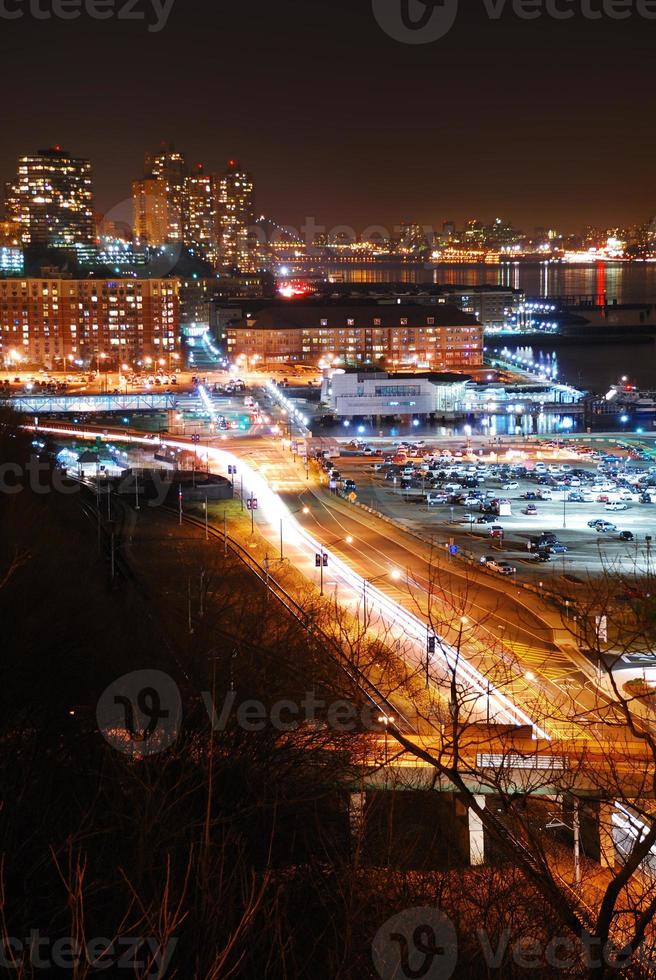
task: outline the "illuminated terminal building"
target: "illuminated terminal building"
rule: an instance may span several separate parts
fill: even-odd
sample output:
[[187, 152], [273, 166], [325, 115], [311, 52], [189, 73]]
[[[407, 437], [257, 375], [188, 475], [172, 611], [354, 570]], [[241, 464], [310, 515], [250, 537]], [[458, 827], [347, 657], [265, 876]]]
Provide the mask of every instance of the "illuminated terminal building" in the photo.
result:
[[5, 363], [40, 365], [61, 370], [72, 364], [97, 367], [100, 359], [115, 369], [125, 362], [132, 365], [143, 357], [174, 358], [180, 343], [178, 283], [172, 279], [75, 280], [62, 278], [40, 279], [0, 278], [0, 353]]
[[223, 326], [220, 342], [231, 359], [255, 359], [262, 364], [295, 361], [324, 367], [343, 366], [413, 367], [439, 371], [466, 370], [483, 367], [483, 328], [475, 317], [447, 304], [428, 308], [417, 304], [318, 304], [293, 302], [274, 305], [260, 305], [250, 312], [244, 302], [244, 316]]
[[91, 168], [90, 160], [73, 157], [60, 146], [19, 158], [16, 180], [7, 187], [6, 209], [8, 218], [19, 225], [21, 242], [25, 245], [39, 245], [49, 247], [88, 248], [93, 246], [95, 238]]

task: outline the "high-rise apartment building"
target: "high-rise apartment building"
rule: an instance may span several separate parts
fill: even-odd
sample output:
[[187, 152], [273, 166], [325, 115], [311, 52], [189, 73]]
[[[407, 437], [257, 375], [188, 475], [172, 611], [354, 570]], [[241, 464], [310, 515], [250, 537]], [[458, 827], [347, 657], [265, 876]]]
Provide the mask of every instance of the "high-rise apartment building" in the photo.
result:
[[202, 257], [215, 264], [218, 257], [217, 190], [215, 178], [205, 172], [202, 164], [199, 164], [193, 173], [186, 177], [184, 187], [183, 230], [183, 239], [186, 244], [197, 249]]
[[88, 247], [93, 245], [95, 238], [91, 165], [89, 160], [73, 157], [59, 146], [19, 158], [16, 180], [7, 185], [7, 218], [18, 223], [22, 244], [53, 247]]
[[229, 160], [226, 171], [219, 181], [219, 263], [225, 270], [253, 271], [255, 263], [255, 255], [250, 235], [250, 228], [253, 216], [253, 181], [251, 175], [242, 169], [236, 160]]
[[167, 243], [169, 236], [169, 223], [166, 184], [164, 180], [148, 178], [143, 180], [133, 182], [134, 235], [138, 242], [149, 245], [161, 245]]
[[174, 145], [164, 145], [159, 153], [146, 156], [146, 176], [165, 183], [167, 207], [168, 231], [167, 240], [172, 243], [179, 243], [183, 241], [184, 214], [184, 187], [187, 168], [184, 155], [176, 151]]
[[173, 279], [70, 280], [62, 278], [40, 279], [0, 278], [0, 356], [6, 360], [21, 361], [60, 370], [71, 363], [80, 361], [94, 367], [101, 358], [114, 368], [125, 362], [131, 364], [147, 356], [157, 359], [173, 357], [178, 350], [180, 339], [178, 282]]
[[145, 175], [143, 180], [133, 182], [134, 229], [136, 238], [148, 244], [155, 245], [169, 243], [182, 243], [184, 239], [184, 206], [185, 180], [187, 173], [185, 157], [171, 145], [164, 145], [158, 153], [145, 155]]

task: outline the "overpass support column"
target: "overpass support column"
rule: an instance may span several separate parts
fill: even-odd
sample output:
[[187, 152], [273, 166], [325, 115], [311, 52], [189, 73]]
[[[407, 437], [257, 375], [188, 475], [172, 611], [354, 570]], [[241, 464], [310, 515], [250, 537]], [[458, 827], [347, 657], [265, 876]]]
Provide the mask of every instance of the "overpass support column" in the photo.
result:
[[[471, 866], [479, 866], [485, 863], [484, 831], [483, 824], [478, 814], [469, 806], [468, 811], [469, 839], [469, 848], [470, 862]], [[479, 795], [474, 798], [480, 808], [485, 808], [485, 796]]]
[[600, 863], [602, 867], [612, 869], [614, 868], [616, 861], [615, 847], [613, 831], [613, 815], [615, 807], [613, 802], [600, 802], [599, 807], [598, 825], [599, 831], [599, 841]]

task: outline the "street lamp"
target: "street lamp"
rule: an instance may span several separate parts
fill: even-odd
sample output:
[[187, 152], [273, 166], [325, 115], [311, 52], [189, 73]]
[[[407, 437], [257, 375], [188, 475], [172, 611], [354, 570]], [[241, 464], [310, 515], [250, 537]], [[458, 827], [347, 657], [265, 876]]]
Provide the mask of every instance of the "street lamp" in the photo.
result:
[[398, 568], [393, 568], [387, 572], [372, 578], [363, 578], [363, 616], [365, 628], [367, 621], [367, 587], [374, 584], [378, 581], [388, 578], [390, 578], [394, 581], [399, 581], [402, 577], [402, 573]]
[[[284, 545], [283, 536], [284, 518], [280, 516], [280, 561], [284, 561]], [[292, 515], [299, 512], [306, 516], [310, 514], [310, 508], [306, 505], [291, 511], [290, 510], [290, 515]]]
[[394, 723], [395, 719], [393, 715], [381, 715], [377, 718], [379, 723], [384, 725], [385, 735], [385, 765], [388, 761], [388, 726]]

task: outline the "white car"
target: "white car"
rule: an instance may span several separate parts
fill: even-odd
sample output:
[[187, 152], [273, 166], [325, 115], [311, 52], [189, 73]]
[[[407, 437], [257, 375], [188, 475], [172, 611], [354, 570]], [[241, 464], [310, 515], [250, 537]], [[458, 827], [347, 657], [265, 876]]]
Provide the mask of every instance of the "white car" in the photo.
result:
[[518, 483], [513, 481], [513, 482], [502, 484], [501, 490], [514, 490], [518, 489], [519, 485]]
[[500, 561], [496, 560], [488, 560], [485, 566], [499, 574], [507, 576], [512, 575], [516, 573], [516, 568], [506, 561]]
[[605, 511], [624, 511], [628, 509], [628, 507], [626, 503], [619, 501], [612, 501], [605, 504]]

